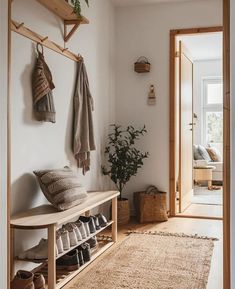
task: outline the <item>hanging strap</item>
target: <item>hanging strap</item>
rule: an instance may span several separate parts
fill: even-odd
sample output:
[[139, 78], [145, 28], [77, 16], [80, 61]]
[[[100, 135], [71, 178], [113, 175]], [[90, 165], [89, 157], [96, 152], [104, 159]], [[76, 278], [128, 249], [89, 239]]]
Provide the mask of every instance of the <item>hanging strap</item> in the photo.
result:
[[153, 194], [160, 193], [157, 187], [152, 185], [150, 186], [146, 189], [146, 193], [149, 194]]
[[[44, 49], [42, 44], [38, 43], [36, 45], [36, 49], [39, 55], [42, 54], [44, 57]], [[40, 50], [39, 48], [40, 46]]]

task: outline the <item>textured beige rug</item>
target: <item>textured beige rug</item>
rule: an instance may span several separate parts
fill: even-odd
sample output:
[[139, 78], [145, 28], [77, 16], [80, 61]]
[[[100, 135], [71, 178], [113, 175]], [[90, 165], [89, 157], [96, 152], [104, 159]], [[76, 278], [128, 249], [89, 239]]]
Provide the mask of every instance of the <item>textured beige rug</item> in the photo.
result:
[[205, 289], [207, 284], [214, 244], [213, 240], [208, 238], [201, 238], [197, 236], [191, 236], [162, 233], [139, 233], [135, 232], [129, 236], [126, 240], [121, 243], [102, 259], [95, 264], [87, 273], [79, 277], [71, 289], [157, 289]]

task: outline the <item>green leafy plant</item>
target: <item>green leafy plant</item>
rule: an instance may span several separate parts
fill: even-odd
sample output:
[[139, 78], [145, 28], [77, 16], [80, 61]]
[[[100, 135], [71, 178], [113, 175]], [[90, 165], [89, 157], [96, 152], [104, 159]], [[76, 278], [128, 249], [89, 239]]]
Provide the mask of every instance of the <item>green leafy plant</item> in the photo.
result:
[[149, 157], [149, 152], [142, 152], [135, 147], [135, 142], [142, 136], [147, 132], [145, 126], [139, 130], [134, 128], [133, 126], [128, 126], [125, 130], [121, 126], [115, 125], [111, 125], [113, 130], [108, 136], [108, 144], [105, 149], [105, 155], [107, 155], [107, 160], [109, 164], [109, 167], [102, 166], [102, 171], [104, 175], [108, 175], [115, 184], [120, 193], [120, 199], [122, 199], [122, 195], [123, 189], [132, 176], [136, 176], [138, 171], [143, 165], [143, 160]]
[[[81, 17], [81, 4], [80, 0], [71, 0], [71, 2], [74, 7], [74, 12], [78, 15], [76, 16]], [[84, 0], [86, 3], [89, 8], [89, 0]]]

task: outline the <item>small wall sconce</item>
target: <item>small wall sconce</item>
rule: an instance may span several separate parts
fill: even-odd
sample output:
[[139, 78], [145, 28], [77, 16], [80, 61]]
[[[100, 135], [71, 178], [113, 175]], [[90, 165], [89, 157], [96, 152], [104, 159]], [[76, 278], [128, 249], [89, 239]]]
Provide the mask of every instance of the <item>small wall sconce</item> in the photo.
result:
[[156, 97], [155, 88], [153, 84], [152, 86], [151, 84], [150, 89], [148, 96], [148, 105], [155, 105], [156, 103]]

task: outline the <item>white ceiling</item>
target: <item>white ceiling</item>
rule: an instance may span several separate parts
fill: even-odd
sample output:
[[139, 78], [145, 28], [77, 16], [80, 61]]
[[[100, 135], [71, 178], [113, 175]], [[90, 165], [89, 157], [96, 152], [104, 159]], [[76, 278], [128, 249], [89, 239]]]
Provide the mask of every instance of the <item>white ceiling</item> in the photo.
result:
[[190, 53], [194, 61], [200, 60], [215, 59], [222, 59], [223, 49], [223, 39], [222, 32], [217, 32], [219, 33], [207, 33], [196, 35], [192, 35], [179, 37], [183, 42], [187, 49]]
[[190, 1], [194, 1], [192, 0], [112, 0], [112, 1], [115, 5], [116, 6], [130, 6], [144, 4], [160, 3], [173, 2], [179, 2]]

